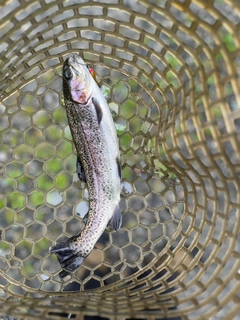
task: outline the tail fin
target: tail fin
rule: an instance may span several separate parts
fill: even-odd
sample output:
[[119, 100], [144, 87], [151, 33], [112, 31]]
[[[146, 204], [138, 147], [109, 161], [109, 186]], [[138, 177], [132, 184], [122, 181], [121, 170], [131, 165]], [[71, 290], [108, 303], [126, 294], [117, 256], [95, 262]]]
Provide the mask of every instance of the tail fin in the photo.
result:
[[52, 247], [50, 247], [49, 252], [52, 254], [56, 254], [59, 262], [62, 268], [66, 270], [66, 271], [62, 270], [59, 274], [61, 278], [65, 277], [70, 272], [66, 272], [68, 271], [72, 272], [80, 266], [83, 262], [86, 257], [87, 256], [83, 256], [82, 252], [77, 250], [75, 249], [77, 248], [71, 248], [71, 242], [72, 244], [71, 238], [69, 239], [61, 242]]

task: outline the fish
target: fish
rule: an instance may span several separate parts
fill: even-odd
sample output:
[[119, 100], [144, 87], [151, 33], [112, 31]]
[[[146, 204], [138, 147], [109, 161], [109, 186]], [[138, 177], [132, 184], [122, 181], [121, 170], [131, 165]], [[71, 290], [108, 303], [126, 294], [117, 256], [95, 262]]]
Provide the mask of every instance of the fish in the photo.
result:
[[121, 227], [122, 221], [122, 217], [119, 204], [120, 199], [122, 172], [121, 168], [119, 146], [115, 125], [108, 105], [91, 71], [79, 55], [75, 54], [66, 59], [63, 66], [63, 89], [64, 101], [69, 125], [75, 147], [77, 154], [77, 161], [76, 168], [79, 179], [87, 183], [89, 198], [89, 210], [87, 214], [84, 218], [85, 226], [82, 231], [68, 239], [60, 242], [50, 248], [49, 252], [56, 255], [59, 262], [63, 270], [60, 273], [60, 277], [64, 277], [78, 268], [82, 265], [85, 258], [90, 254], [98, 240], [107, 226], [116, 231]]

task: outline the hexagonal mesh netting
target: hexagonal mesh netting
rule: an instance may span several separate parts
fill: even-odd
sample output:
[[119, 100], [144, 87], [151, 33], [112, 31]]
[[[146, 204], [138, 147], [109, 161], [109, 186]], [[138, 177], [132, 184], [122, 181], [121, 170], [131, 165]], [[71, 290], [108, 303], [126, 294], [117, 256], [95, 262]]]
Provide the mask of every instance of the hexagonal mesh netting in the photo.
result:
[[[239, 80], [240, 66], [239, 44], [240, 6], [238, 1], [222, 0], [168, 0], [135, 1], [127, 0], [35, 1], [13, 0], [0, 4], [0, 95], [0, 159], [1, 163], [0, 196], [0, 225], [1, 231], [0, 254], [0, 314], [15, 316], [19, 319], [61, 319], [68, 318], [83, 319], [87, 315], [99, 315], [113, 319], [133, 318], [152, 319], [178, 316], [182, 319], [237, 319], [240, 312], [240, 243], [239, 234], [240, 112], [239, 108], [240, 90]], [[64, 281], [59, 278], [60, 266], [55, 255], [49, 255], [48, 249], [62, 238], [70, 237], [84, 227], [81, 218], [88, 210], [87, 186], [76, 178], [76, 155], [62, 101], [62, 66], [65, 59], [73, 53], [78, 53], [95, 69], [99, 83], [107, 92], [119, 139], [125, 191], [120, 199], [124, 225], [117, 233], [106, 230], [81, 268]]]

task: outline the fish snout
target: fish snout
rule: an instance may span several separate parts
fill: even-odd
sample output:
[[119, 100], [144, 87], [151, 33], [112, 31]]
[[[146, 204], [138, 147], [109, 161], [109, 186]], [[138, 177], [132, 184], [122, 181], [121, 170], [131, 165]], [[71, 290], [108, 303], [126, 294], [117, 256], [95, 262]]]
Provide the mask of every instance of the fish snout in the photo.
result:
[[72, 58], [72, 62], [75, 64], [86, 65], [82, 58], [77, 54], [73, 54], [70, 58]]

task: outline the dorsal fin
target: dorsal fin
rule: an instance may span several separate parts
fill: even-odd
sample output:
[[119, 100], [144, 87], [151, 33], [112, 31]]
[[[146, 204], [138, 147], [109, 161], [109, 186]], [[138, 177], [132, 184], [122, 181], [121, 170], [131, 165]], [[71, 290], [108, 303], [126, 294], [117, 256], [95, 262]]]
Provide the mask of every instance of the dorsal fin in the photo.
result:
[[76, 165], [77, 169], [77, 172], [79, 179], [85, 182], [86, 182], [86, 178], [85, 174], [81, 161], [79, 157], [77, 157], [77, 161]]

